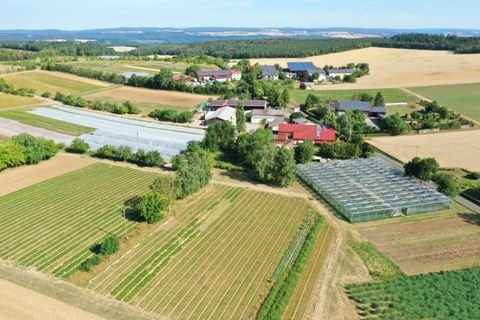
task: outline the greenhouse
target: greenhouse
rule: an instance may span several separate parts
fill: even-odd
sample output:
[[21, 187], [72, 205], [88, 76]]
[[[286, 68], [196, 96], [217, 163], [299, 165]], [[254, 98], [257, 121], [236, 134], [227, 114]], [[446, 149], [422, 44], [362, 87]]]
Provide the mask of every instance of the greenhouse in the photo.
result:
[[297, 172], [300, 178], [313, 189], [347, 219], [351, 222], [360, 222], [397, 216], [429, 212], [448, 209], [452, 204], [452, 199], [414, 180], [404, 176], [402, 172], [387, 165], [378, 159], [373, 159], [340, 160], [327, 163], [311, 163], [303, 165], [297, 165]]

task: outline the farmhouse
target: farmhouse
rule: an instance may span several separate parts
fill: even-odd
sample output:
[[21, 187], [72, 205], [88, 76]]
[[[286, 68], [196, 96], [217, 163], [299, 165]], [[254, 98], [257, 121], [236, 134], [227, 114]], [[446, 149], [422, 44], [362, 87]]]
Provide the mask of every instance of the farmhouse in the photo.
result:
[[208, 125], [221, 121], [226, 121], [231, 122], [234, 126], [236, 123], [236, 109], [231, 107], [226, 106], [228, 107], [223, 107], [218, 109], [214, 111], [209, 111], [205, 116], [205, 123]]
[[122, 76], [127, 80], [129, 80], [132, 76], [143, 77], [148, 77], [152, 76], [148, 73], [144, 72], [126, 72], [119, 74]]
[[334, 109], [336, 114], [340, 114], [348, 111], [352, 111], [357, 110], [362, 112], [368, 117], [381, 117], [386, 115], [386, 107], [376, 106], [372, 107], [369, 102], [359, 101], [330, 101], [330, 106]]
[[351, 75], [357, 70], [353, 69], [327, 69], [327, 72], [329, 79], [333, 79], [337, 77], [337, 76], [342, 78], [347, 75]]
[[278, 124], [279, 123], [284, 121], [285, 119], [285, 111], [282, 109], [279, 110], [275, 109], [253, 109], [252, 112], [251, 123], [255, 124], [259, 124], [263, 121], [270, 123], [274, 122]]
[[241, 80], [242, 76], [242, 74], [240, 70], [211, 70], [207, 71], [199, 71], [195, 74], [197, 74], [197, 80], [200, 82], [208, 82], [212, 81], [223, 82], [239, 80]]
[[276, 138], [277, 142], [282, 143], [292, 143], [296, 144], [298, 143], [302, 143], [306, 140], [310, 140], [317, 144], [321, 144], [327, 142], [335, 142], [336, 138], [336, 133], [334, 129], [324, 127], [320, 125], [300, 124], [280, 124], [278, 128], [278, 132]]
[[211, 110], [215, 110], [219, 108], [228, 106], [229, 107], [235, 108], [239, 106], [243, 105], [245, 110], [264, 109], [266, 109], [267, 105], [267, 101], [265, 100], [213, 100], [208, 103], [208, 109]]
[[278, 80], [279, 78], [279, 73], [276, 67], [272, 65], [260, 65], [259, 68], [261, 69], [262, 73], [262, 79], [269, 80]]

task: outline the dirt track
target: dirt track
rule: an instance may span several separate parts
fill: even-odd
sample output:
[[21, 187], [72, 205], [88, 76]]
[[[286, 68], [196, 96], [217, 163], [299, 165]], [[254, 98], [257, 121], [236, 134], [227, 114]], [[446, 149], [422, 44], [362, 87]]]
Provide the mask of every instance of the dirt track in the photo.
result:
[[94, 159], [87, 157], [80, 157], [64, 153], [60, 153], [52, 159], [42, 162], [38, 165], [23, 166], [16, 168], [12, 168], [0, 173], [0, 196], [13, 192], [26, 187], [54, 177], [60, 176], [69, 172], [81, 169], [82, 168], [94, 163]]
[[28, 125], [26, 125], [16, 121], [3, 118], [0, 118], [0, 135], [10, 137], [23, 133], [27, 133], [34, 136], [41, 137], [54, 140], [55, 142], [60, 143], [73, 139], [73, 136], [55, 132], [40, 128]]
[[357, 83], [353, 84], [323, 85], [314, 86], [319, 90], [350, 89], [383, 88], [390, 88], [424, 86], [447, 84], [476, 83], [480, 82], [480, 54], [455, 55], [451, 52], [443, 51], [378, 48], [361, 49], [332, 54], [297, 59], [293, 58], [252, 59], [252, 63], [269, 64], [278, 63], [285, 68], [288, 61], [311, 61], [321, 68], [326, 65], [340, 66], [351, 62], [356, 63], [364, 62], [369, 63], [371, 72], [369, 76], [358, 79]]
[[72, 320], [77, 319], [88, 319], [97, 320], [104, 319], [73, 306], [26, 288], [0, 278], [0, 319], [11, 320], [53, 320], [68, 319]]

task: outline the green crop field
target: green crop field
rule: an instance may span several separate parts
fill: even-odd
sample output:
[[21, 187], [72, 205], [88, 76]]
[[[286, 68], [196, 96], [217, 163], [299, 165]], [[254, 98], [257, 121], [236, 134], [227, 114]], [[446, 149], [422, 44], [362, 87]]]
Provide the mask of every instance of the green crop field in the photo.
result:
[[[183, 73], [187, 67], [192, 64], [184, 62], [153, 61], [141, 61], [103, 60], [85, 60], [83, 61], [66, 63], [69, 65], [80, 68], [100, 70], [106, 72], [120, 73], [127, 72], [145, 72], [153, 75], [159, 72], [160, 68], [165, 68], [177, 73]], [[201, 64], [200, 67], [205, 70], [219, 70], [220, 68], [215, 65], [207, 64]]]
[[476, 84], [446, 85], [438, 86], [420, 87], [408, 88], [411, 90], [429, 99], [434, 100], [445, 106], [446, 106], [457, 112], [462, 114], [475, 120], [480, 121], [480, 83]]
[[100, 293], [110, 295], [173, 319], [244, 319], [254, 317], [262, 297], [268, 292], [269, 282], [291, 240], [306, 214], [311, 210], [305, 200], [275, 194], [216, 185], [212, 185], [193, 200], [180, 202], [181, 207], [174, 208], [172, 217], [162, 224], [142, 241], [132, 250], [90, 281], [90, 288]]
[[[81, 262], [93, 255], [90, 249], [108, 234], [121, 235], [124, 230], [125, 222], [121, 210], [126, 200], [146, 192], [156, 175], [133, 169], [102, 164], [95, 164], [86, 168], [51, 179], [4, 196], [0, 198], [0, 243], [0, 259], [17, 262], [21, 266], [34, 267], [41, 271], [63, 278], [68, 278], [77, 271]], [[126, 221], [128, 230], [134, 228], [138, 222]]]
[[480, 268], [472, 268], [463, 270], [428, 274], [409, 277], [400, 277], [390, 281], [361, 284], [354, 284], [346, 286], [348, 296], [356, 304], [358, 312], [362, 319], [393, 319], [400, 320], [423, 319], [480, 319], [480, 306], [477, 302], [480, 298], [479, 288], [480, 284]]
[[6, 110], [4, 111], [0, 111], [0, 117], [9, 119], [17, 121], [24, 124], [33, 126], [56, 132], [77, 136], [88, 133], [93, 132], [95, 129], [80, 125], [70, 123], [59, 120], [53, 119], [46, 117], [37, 115], [21, 110]]
[[45, 92], [49, 92], [54, 95], [57, 92], [61, 92], [65, 94], [74, 94], [98, 89], [103, 86], [96, 85], [88, 79], [84, 81], [79, 80], [75, 80], [76, 78], [69, 75], [62, 76], [57, 73], [44, 72], [40, 71], [32, 71], [28, 72], [14, 73], [0, 76], [16, 88], [34, 89], [36, 94], [40, 95]]
[[0, 109], [5, 108], [20, 106], [29, 106], [41, 103], [42, 101], [38, 99], [29, 97], [26, 97], [8, 94], [2, 93], [0, 91]]

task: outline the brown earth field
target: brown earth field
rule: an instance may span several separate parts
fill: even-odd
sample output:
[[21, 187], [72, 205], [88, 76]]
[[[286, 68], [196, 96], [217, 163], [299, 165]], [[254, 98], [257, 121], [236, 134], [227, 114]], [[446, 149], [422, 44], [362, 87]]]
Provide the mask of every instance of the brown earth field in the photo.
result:
[[438, 85], [445, 84], [478, 83], [480, 76], [480, 54], [456, 54], [446, 51], [438, 51], [402, 49], [378, 48], [374, 47], [324, 55], [302, 58], [283, 58], [251, 59], [251, 63], [270, 64], [278, 63], [285, 68], [288, 61], [311, 61], [317, 66], [322, 68], [327, 65], [341, 66], [351, 62], [356, 63], [370, 63], [370, 75], [360, 78], [355, 84], [316, 85], [315, 89], [321, 90], [346, 89], [391, 88]]
[[177, 108], [181, 110], [192, 110], [199, 104], [209, 100], [210, 96], [170, 91], [155, 90], [123, 86], [107, 90], [95, 92], [86, 96], [84, 98], [95, 100], [107, 100], [121, 102], [128, 100], [138, 105], [143, 111], [147, 113], [153, 109], [162, 107], [167, 108]]
[[69, 172], [74, 171], [95, 163], [94, 159], [87, 157], [80, 157], [65, 153], [60, 153], [50, 160], [44, 161], [37, 165], [24, 166], [8, 169], [0, 173], [0, 196], [7, 194], [40, 182], [51, 178], [63, 175]]
[[393, 260], [406, 274], [411, 275], [433, 272], [466, 268], [480, 265], [480, 243], [477, 239], [480, 235], [480, 216], [455, 203], [453, 208], [449, 210], [408, 217], [403, 217], [371, 222], [356, 224], [355, 228], [381, 251]]
[[384, 137], [374, 138], [368, 141], [372, 145], [403, 162], [407, 162], [417, 155], [420, 157], [434, 157], [442, 167], [449, 168], [462, 168], [471, 171], [480, 171], [480, 134], [480, 130], [470, 130], [466, 131], [461, 131], [442, 133], [419, 135], [409, 135], [393, 137]]

